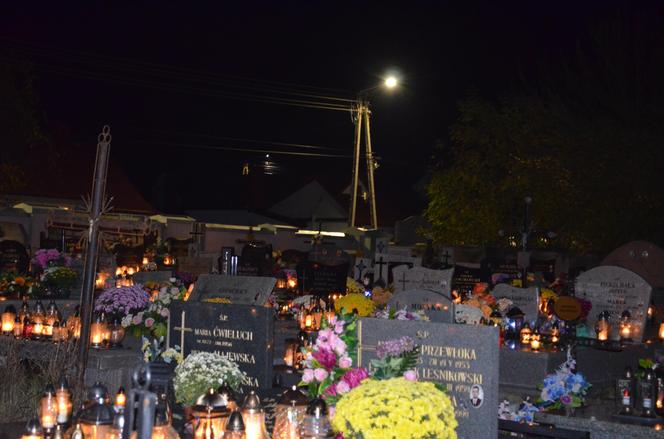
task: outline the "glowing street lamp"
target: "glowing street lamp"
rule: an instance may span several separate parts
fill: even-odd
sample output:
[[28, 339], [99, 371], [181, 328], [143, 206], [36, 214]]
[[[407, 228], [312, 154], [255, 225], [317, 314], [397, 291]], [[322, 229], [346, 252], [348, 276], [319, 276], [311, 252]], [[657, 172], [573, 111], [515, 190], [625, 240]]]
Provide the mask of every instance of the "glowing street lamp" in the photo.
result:
[[395, 88], [398, 84], [398, 79], [394, 76], [390, 76], [386, 78], [384, 82], [384, 85], [389, 89]]

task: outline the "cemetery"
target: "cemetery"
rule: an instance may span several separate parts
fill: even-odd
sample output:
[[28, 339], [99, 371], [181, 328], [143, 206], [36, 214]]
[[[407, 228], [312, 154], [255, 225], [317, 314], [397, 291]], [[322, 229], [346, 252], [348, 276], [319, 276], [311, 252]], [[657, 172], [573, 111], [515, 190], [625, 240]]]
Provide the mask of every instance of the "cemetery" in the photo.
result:
[[664, 4], [586, 1], [567, 6], [559, 2], [401, 2], [398, 7], [378, 2], [266, 2], [202, 2], [194, 4], [92, 2], [80, 7], [49, 1], [38, 7], [18, 1], [0, 17], [0, 439], [664, 439], [664, 198], [662, 194], [664, 90]]

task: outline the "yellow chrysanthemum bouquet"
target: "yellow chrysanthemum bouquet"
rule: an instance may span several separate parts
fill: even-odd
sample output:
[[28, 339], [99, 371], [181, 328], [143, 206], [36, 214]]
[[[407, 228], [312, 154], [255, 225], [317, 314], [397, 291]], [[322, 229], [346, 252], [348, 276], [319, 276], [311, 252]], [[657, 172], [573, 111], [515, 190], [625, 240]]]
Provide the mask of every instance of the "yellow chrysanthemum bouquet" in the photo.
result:
[[449, 397], [430, 382], [409, 381], [404, 378], [394, 378], [386, 380], [364, 380], [360, 386], [353, 389], [338, 401], [332, 422], [335, 431], [343, 433], [344, 439], [386, 439], [390, 438], [407, 439], [425, 438], [456, 439], [456, 428], [458, 424], [455, 418], [453, 407]]
[[356, 311], [358, 316], [363, 317], [369, 316], [375, 311], [375, 304], [371, 299], [364, 296], [364, 294], [350, 293], [336, 300], [334, 304], [335, 310], [339, 313], [344, 313], [343, 309], [347, 313], [352, 313]]

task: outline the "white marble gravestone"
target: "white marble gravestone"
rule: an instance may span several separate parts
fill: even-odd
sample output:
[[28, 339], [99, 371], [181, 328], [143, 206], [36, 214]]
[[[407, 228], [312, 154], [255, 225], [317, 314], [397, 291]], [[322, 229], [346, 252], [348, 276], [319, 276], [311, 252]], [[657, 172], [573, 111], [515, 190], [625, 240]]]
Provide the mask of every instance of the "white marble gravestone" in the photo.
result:
[[589, 330], [593, 332], [594, 325], [599, 314], [604, 311], [609, 311], [612, 330], [610, 338], [615, 339], [619, 338], [618, 329], [618, 321], [624, 310], [630, 311], [632, 324], [632, 339], [638, 342], [642, 340], [652, 288], [644, 279], [632, 271], [616, 266], [599, 266], [583, 273], [577, 277], [575, 287], [576, 296], [591, 302], [592, 306], [587, 319]]

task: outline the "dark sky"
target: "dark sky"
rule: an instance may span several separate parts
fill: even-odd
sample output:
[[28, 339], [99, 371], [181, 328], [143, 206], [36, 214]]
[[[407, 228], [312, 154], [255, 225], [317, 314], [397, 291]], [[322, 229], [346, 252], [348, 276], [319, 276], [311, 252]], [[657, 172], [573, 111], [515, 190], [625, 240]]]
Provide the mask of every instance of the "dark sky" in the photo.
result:
[[[407, 190], [422, 176], [437, 138], [447, 140], [449, 125], [455, 120], [457, 102], [472, 88], [491, 98], [517, 85], [520, 77], [535, 81], [540, 67], [564, 60], [592, 25], [615, 16], [625, 17], [637, 11], [626, 2], [589, 1], [577, 2], [512, 1], [458, 2], [217, 2], [106, 2], [76, 3], [76, 7], [57, 2], [3, 4], [0, 32], [3, 54], [34, 61], [43, 113], [49, 129], [67, 127], [74, 142], [93, 147], [99, 127], [109, 122], [114, 133], [113, 153], [146, 197], [151, 197], [153, 183], [164, 174], [172, 184], [169, 190], [183, 208], [223, 207], [223, 194], [229, 190], [228, 175], [239, 175], [243, 161], [259, 162], [262, 154], [191, 148], [192, 144], [210, 147], [256, 148], [349, 155], [352, 151], [353, 126], [348, 112], [275, 105], [228, 98], [228, 93], [266, 94], [265, 87], [278, 87], [313, 94], [353, 97], [358, 90], [378, 84], [386, 71], [397, 70], [404, 80], [399, 92], [387, 95], [377, 90], [371, 97], [374, 146], [383, 163], [377, 174], [379, 205], [403, 203], [411, 209], [418, 209]], [[280, 182], [291, 183], [306, 175], [324, 175], [350, 180], [350, 158], [272, 156], [283, 169]], [[311, 150], [228, 140], [236, 138], [326, 146], [338, 151]]]

